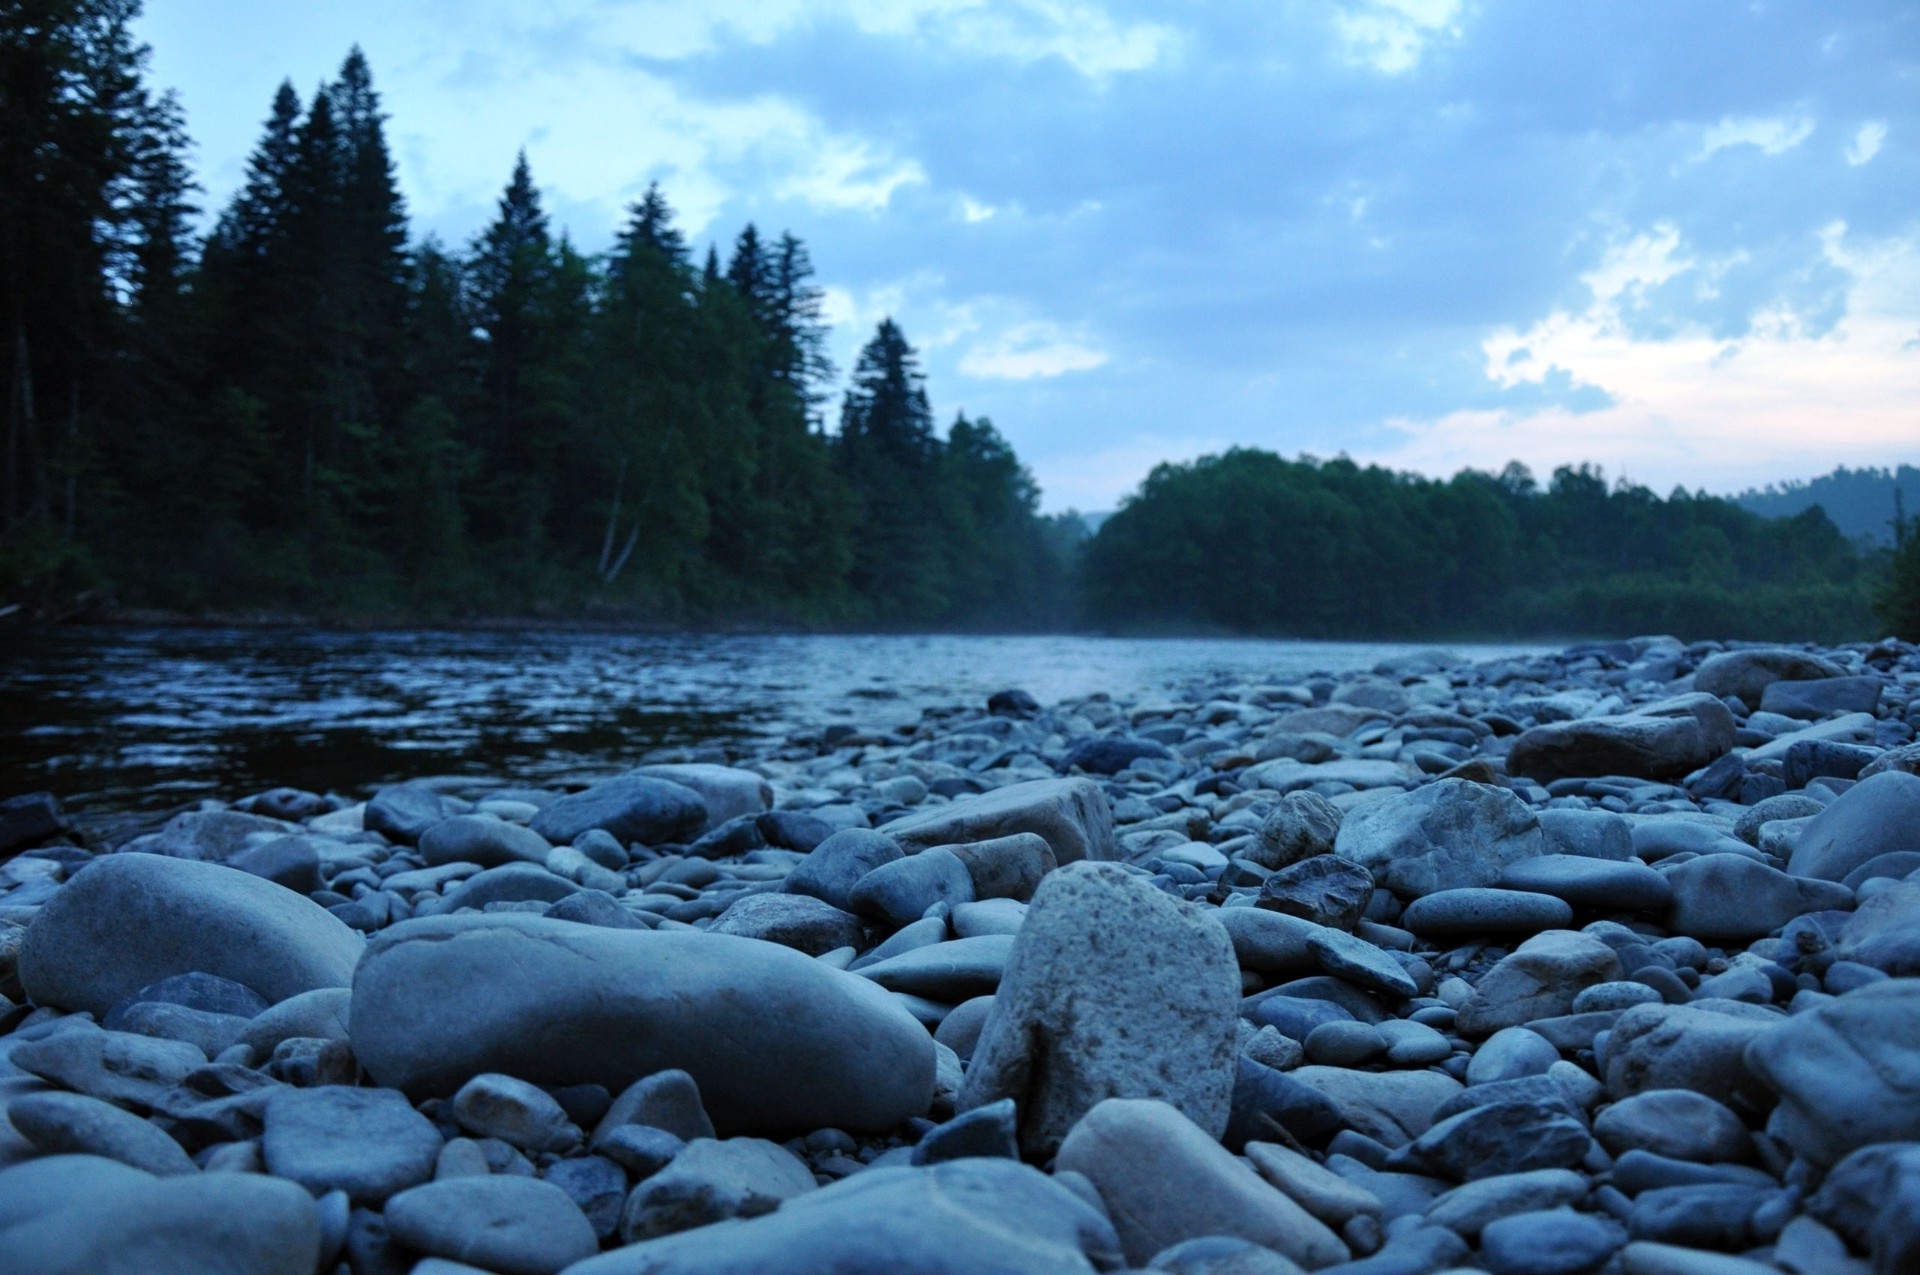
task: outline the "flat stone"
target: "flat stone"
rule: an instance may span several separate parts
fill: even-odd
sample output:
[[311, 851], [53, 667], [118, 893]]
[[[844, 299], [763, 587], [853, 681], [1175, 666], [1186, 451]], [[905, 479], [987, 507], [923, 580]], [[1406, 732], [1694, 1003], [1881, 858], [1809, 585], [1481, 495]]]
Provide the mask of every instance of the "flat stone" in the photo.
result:
[[1418, 986], [1398, 961], [1371, 943], [1342, 931], [1324, 927], [1307, 938], [1308, 948], [1322, 969], [1329, 974], [1349, 981], [1360, 987], [1392, 997], [1403, 999], [1418, 995]]
[[1634, 714], [1559, 722], [1536, 726], [1522, 733], [1514, 742], [1507, 759], [1509, 773], [1545, 782], [1564, 777], [1621, 775], [1660, 780], [1678, 779], [1714, 761], [1734, 746], [1735, 727], [1730, 711], [1716, 697], [1695, 693], [1640, 707]]
[[955, 937], [962, 938], [1017, 934], [1024, 923], [1027, 909], [1025, 903], [1009, 898], [990, 898], [956, 905], [949, 917], [949, 923]]
[[1428, 1221], [1447, 1228], [1471, 1240], [1476, 1238], [1484, 1227], [1504, 1217], [1578, 1203], [1588, 1196], [1588, 1183], [1580, 1173], [1564, 1168], [1547, 1168], [1479, 1178], [1455, 1188], [1436, 1199], [1426, 1214]]
[[6, 1118], [42, 1155], [77, 1154], [103, 1157], [162, 1177], [199, 1172], [180, 1144], [152, 1124], [106, 1102], [82, 1095], [58, 1092], [40, 1092], [15, 1097], [6, 1105]]
[[299, 827], [281, 820], [232, 810], [188, 811], [174, 816], [161, 830], [150, 852], [173, 857], [224, 864], [248, 845], [251, 839], [280, 837], [299, 831]]
[[1623, 1011], [1611, 1030], [1604, 1054], [1598, 1059], [1609, 1095], [1618, 1100], [1647, 1090], [1687, 1088], [1724, 1103], [1762, 1092], [1746, 1061], [1750, 1045], [1786, 1024], [1786, 1017], [1750, 1006], [1751, 1013], [1677, 1005], [1642, 1005]]
[[1442, 779], [1410, 793], [1374, 800], [1346, 814], [1335, 844], [1335, 853], [1368, 869], [1378, 882], [1403, 897], [1415, 898], [1444, 889], [1491, 885], [1506, 865], [1547, 852], [1547, 845], [1536, 815], [1510, 791], [1459, 779]]
[[1766, 689], [1777, 681], [1809, 680], [1842, 676], [1845, 668], [1826, 657], [1793, 648], [1776, 647], [1743, 649], [1712, 655], [1702, 662], [1693, 674], [1694, 690], [1722, 698], [1737, 698], [1750, 707], [1759, 708]]
[[1223, 907], [1215, 911], [1214, 916], [1228, 932], [1241, 967], [1263, 975], [1282, 976], [1309, 972], [1320, 967], [1307, 940], [1323, 927], [1304, 919], [1257, 907]]
[[1881, 678], [1868, 675], [1788, 681], [1777, 681], [1767, 687], [1758, 706], [1761, 711], [1810, 720], [1822, 719], [1834, 713], [1875, 712], [1885, 683]]
[[1126, 1260], [1138, 1266], [1175, 1243], [1205, 1236], [1232, 1236], [1263, 1245], [1312, 1270], [1348, 1258], [1348, 1249], [1329, 1229], [1220, 1146], [1213, 1137], [1168, 1104], [1156, 1100], [1109, 1099], [1094, 1106], [1061, 1143], [1055, 1170], [1081, 1173], [1095, 1185], [1113, 1220]]
[[1049, 876], [1036, 894], [1008, 962], [959, 1096], [961, 1111], [1012, 1096], [1021, 1107], [1021, 1147], [1030, 1155], [1049, 1155], [1077, 1120], [1105, 1097], [1163, 1097], [1216, 1138], [1225, 1129], [1231, 1106], [1240, 979], [1229, 936], [1208, 914], [1171, 898], [1135, 874], [1116, 866], [1072, 863]]
[[1527, 891], [1553, 896], [1581, 909], [1657, 913], [1665, 910], [1672, 898], [1672, 889], [1666, 878], [1644, 864], [1612, 861], [1570, 854], [1550, 854], [1509, 865], [1501, 874], [1498, 883], [1503, 889]]
[[297, 1182], [316, 1194], [341, 1189], [356, 1203], [378, 1203], [394, 1193], [430, 1180], [443, 1141], [437, 1129], [396, 1091], [332, 1086], [279, 1090], [268, 1100], [261, 1151], [268, 1172]]
[[728, 934], [778, 943], [815, 957], [843, 947], [865, 947], [868, 942], [867, 926], [860, 918], [820, 899], [797, 893], [763, 893], [744, 896], [733, 903], [709, 926], [709, 933]]
[[877, 1133], [926, 1112], [931, 1100], [935, 1054], [930, 1036], [884, 989], [776, 944], [694, 931], [624, 931], [504, 914], [421, 918], [390, 927], [374, 939], [355, 979], [350, 1031], [355, 1053], [375, 1080], [417, 1095], [448, 1094], [474, 1075], [496, 1071], [545, 1085], [600, 1084], [613, 1093], [654, 1072], [681, 1067], [693, 1076], [719, 1131], [790, 1134], [828, 1126]]
[[445, 910], [449, 912], [464, 908], [482, 909], [493, 903], [524, 902], [553, 903], [581, 890], [580, 884], [549, 871], [543, 864], [511, 863], [487, 869], [467, 879], [445, 894]]
[[1462, 1092], [1463, 1086], [1449, 1075], [1434, 1071], [1372, 1072], [1336, 1067], [1304, 1066], [1285, 1074], [1332, 1100], [1339, 1109], [1343, 1124], [1389, 1147], [1402, 1147], [1429, 1130], [1438, 1108]]
[[1604, 1108], [1596, 1117], [1593, 1125], [1595, 1136], [1615, 1157], [1635, 1148], [1673, 1159], [1712, 1163], [1744, 1160], [1752, 1154], [1752, 1141], [1744, 1123], [1732, 1110], [1716, 1100], [1688, 1089], [1646, 1090]]
[[1308, 858], [1276, 871], [1261, 885], [1258, 907], [1349, 931], [1360, 917], [1374, 890], [1373, 874], [1360, 865], [1330, 854]]
[[123, 1105], [150, 1107], [157, 1105], [170, 1089], [207, 1062], [206, 1055], [193, 1045], [127, 1032], [74, 1028], [38, 1039], [14, 1044], [7, 1058], [13, 1066], [75, 1092]]
[[716, 1133], [694, 1078], [683, 1070], [669, 1069], [656, 1072], [637, 1080], [614, 1099], [593, 1132], [591, 1146], [596, 1151], [618, 1129], [626, 1125], [639, 1124], [670, 1132], [684, 1142], [714, 1138]]
[[551, 1183], [523, 1176], [459, 1177], [415, 1187], [390, 1198], [383, 1213], [392, 1237], [416, 1252], [471, 1264], [502, 1275], [549, 1275], [598, 1252], [599, 1245], [591, 1224], [565, 1191]]
[[1383, 1208], [1379, 1197], [1359, 1185], [1341, 1177], [1300, 1152], [1280, 1145], [1255, 1141], [1245, 1145], [1244, 1154], [1261, 1176], [1315, 1217], [1336, 1230], [1353, 1217], [1379, 1217]]
[[1047, 874], [1059, 867], [1052, 848], [1045, 839], [1033, 833], [1016, 833], [1008, 836], [946, 847], [959, 859], [972, 878], [974, 898], [981, 900], [1006, 899], [1027, 902]]
[[633, 776], [666, 780], [693, 791], [703, 800], [708, 812], [708, 827], [716, 827], [732, 819], [765, 813], [773, 808], [773, 790], [766, 778], [751, 770], [708, 763], [674, 763], [641, 766], [630, 772]]
[[918, 921], [936, 903], [951, 906], [974, 900], [972, 877], [951, 849], [933, 848], [876, 867], [855, 883], [849, 897], [852, 911], [876, 918], [893, 929]]
[[1571, 924], [1573, 913], [1571, 905], [1554, 895], [1508, 888], [1458, 888], [1438, 891], [1413, 900], [1405, 909], [1399, 924], [1423, 938], [1445, 938], [1497, 934], [1535, 934], [1544, 930], [1563, 929]]
[[786, 1202], [779, 1210], [751, 1219], [729, 1220], [607, 1252], [576, 1265], [567, 1275], [787, 1275], [796, 1270], [890, 1273], [894, 1275], [979, 1275], [984, 1271], [1047, 1272], [1075, 1275], [1116, 1268], [1121, 1261], [1113, 1227], [1102, 1212], [1054, 1179], [1025, 1164], [1001, 1159], [972, 1158], [923, 1167], [874, 1167]]
[[567, 844], [592, 829], [604, 829], [622, 842], [652, 845], [689, 842], [705, 830], [709, 820], [706, 804], [696, 792], [674, 781], [628, 773], [559, 799], [544, 807], [528, 826], [552, 844]]
[[906, 993], [952, 1004], [980, 996], [991, 995], [998, 988], [1017, 941], [1014, 935], [990, 935], [935, 943], [859, 969], [858, 973], [891, 991]]
[[1094, 781], [1080, 778], [1029, 781], [964, 798], [892, 821], [881, 829], [909, 850], [983, 841], [1022, 832], [1037, 834], [1047, 841], [1060, 866], [1087, 859], [1104, 860], [1115, 858], [1112, 812], [1104, 793]]
[[346, 1040], [351, 993], [345, 986], [316, 989], [281, 1001], [250, 1020], [240, 1039], [260, 1058], [270, 1057], [283, 1041], [294, 1038]]
[[432, 826], [448, 815], [447, 802], [433, 789], [420, 784], [404, 783], [381, 788], [366, 804], [362, 813], [362, 825], [366, 830], [380, 833], [391, 841], [412, 845]]
[[1772, 933], [1803, 913], [1851, 904], [1853, 892], [1835, 883], [1795, 877], [1740, 855], [1710, 854], [1680, 864], [1665, 873], [1674, 893], [1668, 915], [1668, 928], [1706, 942], [1744, 942]]
[[1460, 1182], [1539, 1169], [1570, 1169], [1583, 1164], [1592, 1142], [1584, 1123], [1552, 1104], [1513, 1100], [1479, 1106], [1441, 1120], [1412, 1143], [1410, 1153], [1432, 1169]]
[[1860, 780], [1809, 821], [1794, 846], [1788, 867], [1795, 876], [1839, 882], [1865, 863], [1890, 853], [1920, 851], [1920, 776], [1892, 771]]
[[35, 1003], [104, 1015], [119, 1001], [168, 976], [198, 971], [231, 979], [273, 1003], [319, 987], [346, 987], [365, 944], [359, 935], [318, 905], [269, 881], [215, 864], [136, 853], [100, 857], [76, 874], [42, 907], [23, 939], [17, 972], [28, 995]]
[[525, 1152], [567, 1152], [581, 1141], [581, 1132], [570, 1120], [557, 1100], [540, 1088], [513, 1077], [497, 1074], [484, 1074], [467, 1081], [453, 1096], [448, 1110], [463, 1129], [479, 1137], [496, 1137]]
[[419, 851], [427, 863], [435, 866], [459, 862], [472, 862], [485, 868], [523, 861], [543, 866], [552, 847], [546, 839], [525, 826], [482, 815], [462, 815], [445, 819], [431, 826], [419, 838]]
[[1544, 1075], [1553, 1064], [1560, 1060], [1560, 1051], [1544, 1037], [1526, 1027], [1510, 1026], [1493, 1033], [1475, 1052], [1467, 1067], [1467, 1081], [1471, 1087], [1533, 1075]]
[[1627, 1229], [1610, 1218], [1561, 1207], [1512, 1215], [1489, 1223], [1481, 1233], [1480, 1262], [1494, 1275], [1582, 1275], [1598, 1269], [1627, 1242]]

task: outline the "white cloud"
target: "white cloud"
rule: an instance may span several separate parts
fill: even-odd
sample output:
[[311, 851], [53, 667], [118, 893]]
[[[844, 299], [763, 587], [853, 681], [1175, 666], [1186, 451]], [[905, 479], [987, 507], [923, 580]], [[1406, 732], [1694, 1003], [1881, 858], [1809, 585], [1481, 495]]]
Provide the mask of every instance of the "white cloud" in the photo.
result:
[[1725, 117], [1706, 131], [1694, 157], [1695, 162], [1703, 161], [1719, 151], [1740, 146], [1755, 146], [1768, 156], [1779, 155], [1798, 146], [1814, 132], [1815, 124], [1811, 117], [1802, 116], [1783, 116]]
[[1047, 322], [1034, 320], [1007, 328], [991, 339], [974, 344], [963, 354], [958, 367], [965, 375], [986, 379], [1023, 380], [1054, 377], [1101, 367], [1109, 361], [1109, 354]]
[[961, 214], [964, 221], [971, 224], [988, 220], [995, 216], [998, 211], [995, 207], [978, 201], [970, 197], [961, 197]]
[[1888, 124], [1881, 119], [1864, 123], [1857, 131], [1845, 150], [1845, 160], [1851, 166], [1862, 166], [1874, 159], [1882, 148], [1888, 133]]
[[1338, 10], [1333, 19], [1348, 59], [1394, 76], [1416, 68], [1431, 41], [1459, 34], [1460, 0], [1361, 0]]
[[1694, 325], [1657, 338], [1635, 335], [1623, 314], [1640, 284], [1701, 268], [1678, 256], [1665, 227], [1608, 253], [1611, 263], [1638, 257], [1639, 269], [1604, 264], [1587, 277], [1594, 299], [1580, 312], [1558, 311], [1523, 331], [1501, 328], [1483, 342], [1486, 376], [1501, 386], [1543, 382], [1557, 370], [1611, 395], [1612, 405], [1593, 412], [1460, 410], [1435, 419], [1394, 421], [1405, 441], [1376, 457], [1394, 465], [1438, 474], [1469, 465], [1492, 469], [1517, 456], [1543, 473], [1558, 464], [1589, 459], [1661, 490], [1674, 483], [1697, 485], [1703, 472], [1728, 486], [1824, 471], [1837, 463], [1878, 464], [1913, 453], [1920, 425], [1920, 231], [1861, 245], [1837, 222], [1821, 234], [1820, 256], [1849, 276], [1846, 314], [1815, 337], [1792, 307], [1773, 301], [1754, 314], [1748, 333], [1730, 341]]
[[774, 186], [775, 195], [784, 198], [800, 198], [819, 207], [875, 212], [885, 208], [899, 187], [926, 182], [925, 172], [916, 161], [895, 159], [864, 140], [841, 137], [822, 138], [801, 168]]
[[1659, 223], [1652, 231], [1611, 245], [1597, 268], [1580, 276], [1598, 302], [1610, 302], [1630, 292], [1636, 300], [1648, 289], [1664, 283], [1696, 265], [1691, 259], [1676, 257], [1680, 242], [1679, 230], [1670, 223]]

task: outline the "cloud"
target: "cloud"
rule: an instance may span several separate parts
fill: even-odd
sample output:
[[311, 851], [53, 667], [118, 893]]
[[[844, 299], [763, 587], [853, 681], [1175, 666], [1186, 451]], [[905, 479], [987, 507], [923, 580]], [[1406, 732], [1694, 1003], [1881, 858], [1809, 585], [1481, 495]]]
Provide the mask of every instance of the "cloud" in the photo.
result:
[[1105, 365], [1110, 358], [1106, 352], [1065, 334], [1054, 324], [1043, 322], [1029, 322], [1007, 329], [991, 340], [973, 345], [960, 359], [959, 370], [969, 376], [991, 379], [1021, 380], [1056, 377], [1073, 372], [1088, 371]]
[[[1819, 235], [1819, 255], [1848, 279], [1844, 317], [1817, 335], [1790, 304], [1775, 302], [1754, 313], [1746, 334], [1730, 341], [1697, 324], [1658, 338], [1637, 335], [1622, 312], [1634, 288], [1614, 285], [1627, 271], [1591, 271], [1591, 301], [1581, 311], [1557, 311], [1523, 331], [1500, 329], [1484, 340], [1485, 376], [1500, 385], [1534, 382], [1559, 373], [1608, 392], [1613, 404], [1598, 411], [1474, 409], [1394, 422], [1402, 439], [1377, 453], [1388, 464], [1441, 473], [1466, 465], [1492, 469], [1517, 456], [1545, 472], [1556, 464], [1592, 460], [1651, 486], [1696, 485], [1709, 473], [1719, 487], [1825, 470], [1837, 463], [1880, 464], [1911, 453], [1916, 435], [1913, 403], [1920, 402], [1920, 232], [1862, 242], [1836, 222]], [[1670, 277], [1678, 244], [1660, 229], [1609, 252], [1608, 259], [1659, 262], [1637, 278]], [[1675, 274], [1699, 268], [1688, 261]]]
[[1881, 119], [1864, 123], [1857, 131], [1845, 150], [1845, 159], [1849, 166], [1858, 167], [1869, 163], [1881, 150], [1888, 133], [1888, 124]]
[[1335, 28], [1348, 59], [1388, 75], [1400, 75], [1417, 67], [1428, 45], [1437, 39], [1458, 34], [1459, 0], [1361, 0], [1340, 9], [1334, 16]]
[[871, 213], [884, 209], [900, 186], [925, 183], [926, 175], [918, 162], [894, 158], [862, 138], [823, 138], [807, 151], [807, 162], [774, 188], [780, 198], [797, 198], [819, 207], [850, 209]]
[[1793, 149], [1806, 140], [1815, 130], [1815, 121], [1807, 115], [1792, 116], [1724, 118], [1707, 130], [1694, 157], [1695, 162], [1703, 161], [1720, 151], [1741, 146], [1755, 146], [1768, 156], [1777, 156]]

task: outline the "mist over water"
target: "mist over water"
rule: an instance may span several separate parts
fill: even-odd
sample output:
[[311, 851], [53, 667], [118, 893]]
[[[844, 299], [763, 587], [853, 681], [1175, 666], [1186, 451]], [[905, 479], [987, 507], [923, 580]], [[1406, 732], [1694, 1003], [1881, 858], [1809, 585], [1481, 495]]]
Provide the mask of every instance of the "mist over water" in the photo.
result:
[[[802, 728], [836, 723], [883, 729], [912, 721], [927, 707], [978, 702], [996, 690], [1020, 686], [1045, 704], [1101, 691], [1124, 695], [1171, 691], [1220, 679], [1290, 681], [1315, 673], [1365, 668], [1417, 645], [1218, 639], [1120, 639], [1054, 636], [629, 635], [575, 632], [102, 629], [16, 630], [0, 642], [0, 795], [45, 789], [84, 812], [157, 811], [211, 796], [231, 800], [276, 785], [362, 795], [383, 782], [436, 774], [494, 775], [531, 785], [618, 770], [658, 747], [709, 743], [735, 748]], [[1493, 658], [1538, 646], [1453, 646], [1467, 658]]]

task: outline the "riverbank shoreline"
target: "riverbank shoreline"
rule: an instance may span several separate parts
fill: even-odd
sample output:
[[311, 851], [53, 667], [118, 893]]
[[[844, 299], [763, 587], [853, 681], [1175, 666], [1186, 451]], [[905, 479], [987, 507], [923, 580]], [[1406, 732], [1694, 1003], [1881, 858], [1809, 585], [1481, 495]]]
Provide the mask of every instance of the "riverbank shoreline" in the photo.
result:
[[431, 1256], [500, 1271], [622, 1272], [1041, 1269], [1534, 1271], [1547, 1252], [1569, 1272], [1893, 1272], [1920, 1243], [1914, 1212], [1878, 1208], [1920, 1179], [1920, 650], [1901, 642], [1779, 649], [1640, 638], [1471, 662], [1413, 651], [1344, 673], [1265, 676], [1254, 666], [1130, 694], [1087, 693], [1044, 704], [1013, 688], [883, 727], [822, 718], [764, 737], [612, 757], [598, 783], [538, 784], [511, 773], [425, 777], [356, 792], [243, 791], [107, 844], [69, 835], [56, 802], [14, 799], [0, 814], [0, 1195], [38, 1201], [31, 1222], [0, 1222], [0, 1245], [69, 1269], [151, 1253], [155, 1270], [190, 1270], [222, 1228], [304, 1270], [402, 1269]]

